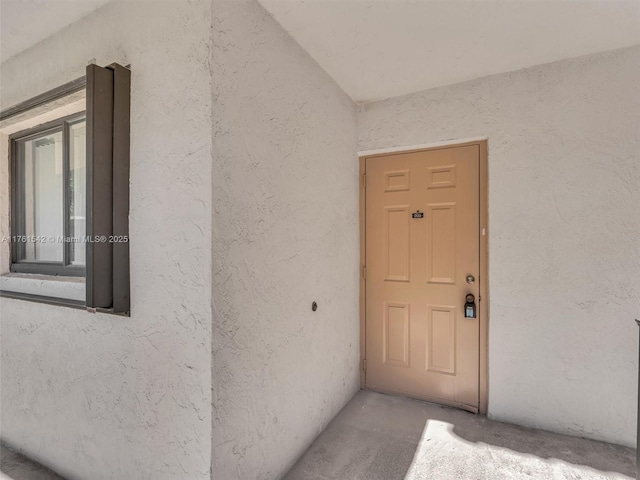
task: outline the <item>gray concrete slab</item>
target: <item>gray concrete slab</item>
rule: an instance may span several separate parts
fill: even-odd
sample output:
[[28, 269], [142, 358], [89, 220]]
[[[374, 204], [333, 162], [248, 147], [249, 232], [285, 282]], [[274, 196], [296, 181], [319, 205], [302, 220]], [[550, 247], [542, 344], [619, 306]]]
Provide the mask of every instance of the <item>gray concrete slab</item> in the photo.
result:
[[423, 480], [538, 479], [542, 480], [563, 479], [581, 479], [594, 480], [635, 478], [635, 450], [602, 442], [566, 436], [489, 420], [486, 417], [410, 399], [386, 395], [362, 390], [336, 417], [285, 477], [286, 480]]
[[0, 444], [0, 480], [65, 480], [64, 478], [51, 471], [45, 467], [31, 460], [3, 444]]

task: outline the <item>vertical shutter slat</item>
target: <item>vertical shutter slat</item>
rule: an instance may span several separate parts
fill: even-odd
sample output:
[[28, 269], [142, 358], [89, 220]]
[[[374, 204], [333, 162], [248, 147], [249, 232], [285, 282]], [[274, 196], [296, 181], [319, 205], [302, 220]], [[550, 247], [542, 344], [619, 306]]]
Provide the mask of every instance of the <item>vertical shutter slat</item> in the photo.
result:
[[113, 70], [90, 64], [87, 68], [86, 114], [87, 136], [87, 235], [89, 240], [86, 246], [86, 306], [90, 309], [103, 308], [107, 309], [112, 307], [113, 274], [112, 269], [112, 244], [107, 241], [112, 234], [113, 225], [112, 206], [113, 109]]
[[[129, 249], [128, 237], [129, 233], [129, 187], [130, 169], [129, 165], [130, 139], [130, 85], [131, 73], [129, 69], [116, 64], [113, 66], [114, 76], [114, 119], [113, 142], [113, 234], [115, 240], [113, 244], [113, 305], [114, 313], [128, 313], [130, 309], [130, 292]], [[125, 237], [128, 241], [122, 241]]]

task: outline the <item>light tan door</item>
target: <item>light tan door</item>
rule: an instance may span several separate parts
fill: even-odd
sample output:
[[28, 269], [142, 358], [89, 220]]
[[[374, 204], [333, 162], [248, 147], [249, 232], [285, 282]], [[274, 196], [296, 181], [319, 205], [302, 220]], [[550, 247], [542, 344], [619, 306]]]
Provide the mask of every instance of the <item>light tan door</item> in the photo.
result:
[[[479, 217], [479, 177], [480, 153], [478, 144], [366, 158], [366, 182], [366, 387], [384, 392], [397, 393], [460, 407], [477, 412], [479, 404], [479, 270], [480, 266]], [[470, 293], [475, 296], [476, 318], [465, 318], [465, 296]], [[474, 276], [473, 283], [468, 283], [467, 276]]]

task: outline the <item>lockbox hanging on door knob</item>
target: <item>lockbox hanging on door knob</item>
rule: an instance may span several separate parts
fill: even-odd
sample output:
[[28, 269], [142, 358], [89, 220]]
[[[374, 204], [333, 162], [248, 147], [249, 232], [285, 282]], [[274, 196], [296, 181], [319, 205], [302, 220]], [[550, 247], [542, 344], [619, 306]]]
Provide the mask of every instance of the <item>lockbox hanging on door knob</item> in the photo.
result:
[[465, 314], [465, 318], [476, 318], [476, 311], [475, 296], [472, 294], [467, 294], [466, 297], [465, 309], [464, 310]]

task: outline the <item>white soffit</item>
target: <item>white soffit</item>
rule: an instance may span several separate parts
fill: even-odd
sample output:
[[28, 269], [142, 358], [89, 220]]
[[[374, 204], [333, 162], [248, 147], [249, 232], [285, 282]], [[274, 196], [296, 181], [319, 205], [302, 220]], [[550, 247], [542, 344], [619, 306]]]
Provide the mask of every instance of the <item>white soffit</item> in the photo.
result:
[[258, 0], [283, 27], [355, 101], [362, 102], [377, 100], [564, 59], [640, 44], [640, 0], [440, 0]]
[[105, 4], [111, 0], [0, 0], [0, 58], [2, 62], [36, 44], [83, 17]]

